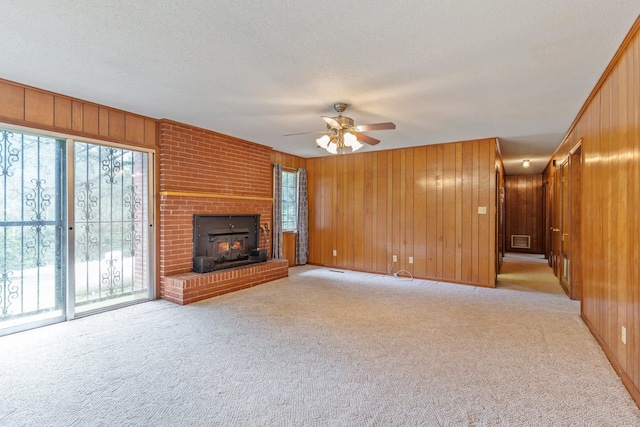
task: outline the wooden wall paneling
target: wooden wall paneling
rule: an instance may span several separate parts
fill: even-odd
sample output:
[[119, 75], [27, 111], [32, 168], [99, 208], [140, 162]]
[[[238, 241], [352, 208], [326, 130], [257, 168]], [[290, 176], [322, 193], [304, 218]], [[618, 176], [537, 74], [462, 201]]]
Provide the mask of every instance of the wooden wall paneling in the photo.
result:
[[339, 169], [340, 183], [338, 187], [338, 193], [339, 197], [337, 206], [339, 210], [339, 214], [337, 218], [338, 238], [337, 243], [338, 255], [337, 260], [339, 265], [346, 267], [350, 266], [352, 258], [351, 243], [349, 240], [350, 232], [353, 228], [350, 220], [350, 216], [353, 206], [350, 205], [350, 192], [351, 180], [349, 179], [352, 172], [348, 167], [348, 163], [350, 156], [339, 156], [337, 161]]
[[290, 232], [284, 232], [283, 235], [283, 256], [288, 262], [288, 266], [291, 267], [295, 266], [296, 242], [296, 233]]
[[126, 113], [125, 118], [125, 138], [127, 141], [139, 144], [144, 144], [144, 139], [145, 125], [144, 118]]
[[404, 215], [405, 219], [404, 236], [404, 241], [401, 246], [401, 252], [400, 265], [402, 269], [413, 273], [413, 269], [414, 265], [409, 263], [409, 257], [414, 257], [415, 264], [415, 249], [414, 245], [415, 239], [415, 208], [414, 173], [414, 159], [416, 148], [402, 150], [405, 154], [404, 165], [404, 182], [402, 186], [404, 194]]
[[[638, 171], [640, 159], [638, 148], [640, 135], [640, 19], [639, 17], [573, 123], [553, 159], [557, 161], [564, 159], [577, 140], [582, 140], [582, 201], [580, 231], [581, 235], [582, 284], [581, 309], [583, 319], [602, 347], [635, 401], [640, 405], [640, 296], [638, 272], [638, 240], [639, 228], [637, 211], [640, 176]], [[622, 343], [621, 328], [626, 327], [627, 343]]]
[[[401, 156], [402, 150], [393, 150], [390, 157], [391, 163], [390, 167], [391, 177], [391, 192], [389, 218], [391, 234], [391, 253], [388, 254], [390, 264], [393, 256], [400, 256], [400, 233], [403, 219], [401, 209], [402, 208], [400, 175], [402, 170], [401, 167]], [[391, 271], [396, 272], [400, 269], [399, 259], [397, 263], [392, 264]]]
[[82, 132], [84, 123], [83, 124], [84, 117], [83, 112], [84, 114], [84, 103], [80, 102], [81, 101], [72, 100], [72, 130], [75, 131]]
[[426, 239], [426, 277], [438, 277], [438, 207], [438, 167], [437, 163], [439, 150], [437, 146], [430, 145], [426, 147], [426, 226], [427, 230]]
[[105, 108], [99, 108], [99, 135], [103, 137], [109, 137], [109, 119], [110, 113], [109, 109]]
[[344, 180], [346, 188], [345, 209], [345, 232], [344, 241], [345, 247], [344, 252], [346, 257], [342, 265], [350, 269], [354, 269], [355, 256], [354, 252], [355, 248], [354, 239], [355, 233], [355, 229], [362, 227], [361, 218], [355, 223], [355, 210], [361, 210], [361, 206], [356, 208], [355, 204], [354, 159], [357, 156], [345, 156], [345, 167]]
[[454, 276], [456, 280], [462, 280], [462, 247], [463, 243], [462, 239], [463, 235], [463, 221], [462, 216], [463, 212], [462, 195], [462, 178], [463, 174], [462, 169], [462, 143], [457, 143], [454, 145], [455, 149], [455, 248], [454, 271]]
[[315, 197], [309, 199], [313, 210], [314, 223], [310, 219], [310, 241], [314, 250], [310, 250], [310, 259], [312, 263], [328, 265], [328, 261], [325, 257], [326, 247], [326, 235], [330, 230], [327, 225], [326, 211], [325, 207], [331, 203], [327, 199], [327, 193], [331, 187], [326, 173], [326, 166], [327, 162], [321, 162], [314, 159], [309, 161], [310, 169], [313, 173], [310, 177], [314, 190]]
[[443, 154], [443, 221], [442, 225], [443, 239], [443, 258], [442, 277], [455, 278], [456, 235], [456, 144], [445, 144]]
[[[639, 73], [634, 67], [633, 61], [629, 60], [628, 65], [628, 73], [629, 85], [628, 94], [629, 98], [628, 121], [629, 129], [637, 131], [629, 133], [629, 178], [628, 183], [634, 183], [634, 185], [626, 185], [628, 198], [627, 210], [628, 230], [640, 230], [640, 223], [638, 219], [637, 208], [640, 204], [638, 186], [640, 182], [640, 169], [638, 163], [640, 156], [640, 130], [640, 81], [634, 77], [634, 73]], [[629, 283], [636, 285], [629, 288], [628, 314], [627, 323], [632, 326], [628, 328], [627, 365], [629, 375], [636, 387], [640, 389], [640, 309], [640, 286], [637, 285], [640, 281], [639, 266], [640, 252], [638, 248], [638, 239], [630, 238], [629, 243], [627, 263], [629, 275]], [[640, 39], [636, 38], [633, 44], [632, 56], [636, 64], [640, 67]]]
[[[15, 124], [43, 130], [67, 133], [81, 137], [100, 137], [111, 142], [153, 146], [157, 144], [156, 120], [102, 106], [35, 88], [28, 87], [17, 83], [6, 81], [0, 79], [0, 120]], [[126, 126], [130, 127], [125, 134]]]
[[[322, 247], [320, 251], [327, 254], [326, 259], [311, 254], [311, 261], [320, 264], [366, 271], [385, 272], [406, 270], [419, 277], [493, 286], [495, 271], [495, 234], [495, 194], [488, 193], [495, 190], [495, 140], [481, 140], [341, 156], [314, 159], [307, 162], [310, 172], [310, 185], [314, 194], [310, 239], [320, 239]], [[478, 205], [486, 207], [486, 214], [477, 214]], [[333, 248], [337, 250], [338, 257], [331, 256]], [[397, 263], [392, 262], [392, 255], [398, 256]], [[409, 257], [414, 257], [414, 263], [409, 265]]]
[[54, 126], [54, 96], [51, 94], [32, 89], [25, 89], [24, 102], [25, 121], [47, 126]]
[[414, 263], [410, 270], [414, 275], [422, 277], [427, 276], [427, 176], [427, 151], [426, 147], [418, 147], [414, 149], [413, 162], [413, 193], [414, 197], [413, 204], [413, 216], [414, 224], [412, 236], [413, 246], [412, 256], [414, 257]]
[[371, 160], [371, 169], [366, 169], [367, 175], [367, 180], [371, 182], [371, 207], [372, 211], [371, 220], [371, 229], [370, 240], [371, 254], [370, 265], [371, 263], [370, 271], [381, 271], [383, 270], [378, 270], [377, 263], [378, 244], [380, 231], [377, 226], [380, 213], [377, 205], [378, 203], [378, 192], [379, 180], [377, 179], [378, 173], [378, 157], [376, 153], [368, 153]]
[[614, 307], [613, 295], [617, 293], [617, 287], [615, 283], [610, 283], [610, 276], [612, 272], [607, 266], [612, 262], [613, 252], [614, 247], [612, 242], [611, 225], [611, 213], [617, 201], [612, 191], [612, 180], [609, 172], [613, 164], [610, 159], [612, 155], [611, 132], [611, 93], [610, 80], [606, 80], [601, 89], [601, 106], [602, 114], [601, 121], [602, 125], [601, 140], [602, 144], [601, 147], [603, 155], [600, 161], [602, 165], [603, 169], [602, 173], [599, 177], [603, 185], [602, 191], [605, 208], [600, 219], [603, 231], [602, 238], [602, 243], [605, 249], [603, 255], [604, 266], [600, 271], [600, 280], [602, 284], [609, 283], [605, 290], [603, 300], [607, 307], [605, 311], [609, 314], [603, 317], [603, 323], [602, 336], [608, 348], [613, 348], [612, 336], [616, 336], [613, 332], [614, 324], [617, 317], [616, 313], [611, 312]]
[[125, 140], [125, 129], [126, 128], [125, 121], [125, 114], [122, 112], [113, 110], [109, 112], [109, 137]]
[[479, 281], [482, 283], [494, 283], [494, 279], [490, 277], [490, 273], [493, 269], [492, 262], [492, 255], [493, 249], [491, 243], [493, 239], [489, 229], [492, 223], [491, 200], [490, 194], [492, 187], [490, 182], [493, 178], [494, 173], [491, 152], [492, 148], [488, 141], [481, 141], [479, 148], [479, 154], [478, 158], [480, 175], [479, 180], [477, 184], [479, 189], [479, 205], [486, 208], [486, 214], [479, 215]]
[[153, 146], [157, 145], [157, 122], [151, 119], [145, 118], [144, 121], [144, 144], [148, 146]]
[[387, 241], [387, 191], [388, 181], [379, 177], [387, 177], [387, 160], [386, 158], [387, 152], [374, 152], [374, 161], [376, 188], [375, 200], [376, 212], [376, 221], [375, 225], [376, 231], [376, 239], [374, 248], [375, 264], [374, 271], [387, 273], [387, 260], [386, 258], [388, 253], [386, 249]]
[[350, 255], [350, 267], [359, 270], [364, 270], [364, 231], [366, 228], [366, 220], [364, 216], [365, 209], [364, 190], [364, 156], [360, 155], [358, 156], [349, 156], [349, 161], [351, 192], [350, 203], [352, 207], [351, 211], [351, 217], [349, 221], [352, 226], [349, 231]]
[[444, 180], [445, 176], [444, 165], [444, 148], [441, 144], [437, 146], [436, 165], [436, 216], [437, 220], [436, 227], [436, 242], [437, 270], [436, 277], [441, 278], [443, 277], [444, 238], [443, 231], [443, 226], [444, 222], [443, 218], [446, 213], [444, 209], [445, 204], [444, 195]]
[[338, 189], [341, 183], [338, 183], [337, 166], [337, 158], [332, 157], [329, 158], [332, 189], [330, 193], [330, 204], [331, 210], [328, 216], [328, 222], [331, 232], [331, 238], [328, 243], [327, 253], [326, 255], [330, 261], [330, 265], [337, 265], [338, 257], [331, 254], [333, 250], [338, 250], [337, 239], [337, 231], [340, 225], [340, 219], [337, 205], [342, 202], [339, 198]]
[[316, 223], [310, 223], [310, 234], [317, 242], [317, 253], [310, 254], [314, 263], [325, 265], [329, 265], [326, 255], [327, 245], [327, 233], [330, 237], [331, 230], [328, 226], [327, 210], [327, 206], [331, 207], [330, 192], [332, 186], [328, 179], [327, 171], [328, 163], [319, 159], [312, 159], [311, 164], [316, 165], [312, 168], [315, 172], [313, 176], [316, 184], [314, 185], [316, 196], [313, 200]]
[[396, 266], [392, 262], [392, 255], [396, 249], [395, 248], [394, 235], [397, 236], [396, 226], [397, 221], [393, 214], [395, 214], [394, 197], [397, 197], [398, 193], [395, 187], [394, 178], [394, 174], [398, 172], [394, 170], [394, 151], [388, 152], [386, 157], [387, 167], [387, 186], [386, 215], [385, 215], [387, 235], [386, 248], [384, 253], [385, 263], [385, 272], [393, 272]]
[[537, 253], [544, 253], [543, 235], [544, 231], [544, 227], [543, 223], [544, 219], [543, 194], [543, 183], [541, 174], [534, 175], [533, 192], [533, 218], [532, 245], [535, 249]]
[[473, 257], [472, 253], [473, 247], [472, 231], [473, 227], [474, 208], [473, 201], [473, 144], [461, 144], [462, 168], [460, 197], [461, 203], [461, 219], [462, 221], [459, 241], [461, 246], [460, 279], [466, 282], [473, 282]]
[[72, 121], [72, 103], [70, 99], [63, 97], [54, 97], [54, 127], [66, 129], [70, 129]]
[[83, 131], [91, 134], [98, 135], [99, 133], [99, 107], [94, 105], [85, 103], [83, 107]]
[[12, 120], [24, 120], [25, 116], [25, 90], [23, 87], [10, 83], [11, 82], [0, 81], [0, 116]]
[[[543, 212], [543, 195], [542, 174], [534, 175], [505, 176], [505, 213], [506, 245], [507, 251], [534, 253], [544, 253], [543, 241], [544, 237]], [[531, 249], [511, 248], [511, 235], [531, 235]]]
[[479, 274], [480, 270], [480, 241], [479, 243], [480, 216], [477, 212], [477, 209], [480, 205], [480, 189], [478, 185], [480, 178], [480, 168], [481, 166], [478, 160], [480, 155], [480, 141], [474, 141], [472, 145], [473, 147], [473, 174], [472, 203], [474, 211], [472, 214], [472, 241], [472, 282], [480, 282], [480, 276]]
[[[612, 91], [621, 95], [612, 98], [613, 116], [618, 124], [613, 128], [612, 143], [617, 142], [617, 172], [612, 179], [617, 195], [616, 211], [614, 211], [614, 221], [612, 229], [614, 238], [615, 248], [623, 254], [628, 254], [628, 237], [627, 228], [628, 224], [627, 211], [628, 196], [626, 185], [628, 181], [629, 147], [628, 115], [627, 117], [629, 86], [627, 79], [627, 67], [628, 57], [624, 56], [621, 60], [612, 79]], [[618, 294], [616, 300], [617, 316], [616, 327], [614, 331], [617, 336], [616, 342], [618, 347], [617, 351], [619, 362], [627, 371], [628, 367], [627, 352], [627, 345], [621, 341], [621, 327], [627, 324], [628, 289], [629, 285], [626, 260], [622, 257], [616, 257], [615, 263], [612, 267], [618, 286]]]
[[366, 271], [374, 271], [374, 265], [373, 260], [374, 234], [375, 213], [374, 204], [374, 180], [372, 179], [373, 163], [373, 153], [366, 153], [362, 156], [360, 176], [359, 178], [362, 183], [362, 198], [361, 200], [363, 207], [361, 220], [363, 225], [362, 230], [362, 251], [360, 265], [359, 269]]

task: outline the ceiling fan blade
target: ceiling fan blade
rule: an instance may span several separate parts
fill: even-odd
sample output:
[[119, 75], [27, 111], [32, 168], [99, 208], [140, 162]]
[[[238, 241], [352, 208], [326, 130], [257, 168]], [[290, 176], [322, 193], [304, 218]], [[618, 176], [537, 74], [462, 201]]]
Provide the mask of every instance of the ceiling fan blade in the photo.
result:
[[325, 116], [321, 116], [324, 121], [333, 129], [340, 129], [343, 127], [333, 118]]
[[396, 127], [395, 123], [389, 122], [383, 122], [385, 123], [380, 123], [370, 124], [360, 125], [356, 126], [356, 129], [361, 132], [379, 130], [386, 130], [395, 129]]
[[321, 130], [323, 131], [315, 131], [296, 133], [286, 134], [282, 136], [288, 136], [303, 135], [310, 134], [323, 133], [323, 134], [327, 132], [326, 130]]
[[356, 138], [361, 142], [364, 143], [371, 145], [375, 145], [379, 143], [381, 141], [379, 140], [371, 137], [360, 133], [355, 133]]

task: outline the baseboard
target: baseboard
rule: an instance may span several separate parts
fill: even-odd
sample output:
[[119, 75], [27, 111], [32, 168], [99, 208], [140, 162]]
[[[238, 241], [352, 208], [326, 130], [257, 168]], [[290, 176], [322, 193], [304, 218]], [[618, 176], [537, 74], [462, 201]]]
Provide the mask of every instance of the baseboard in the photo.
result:
[[597, 332], [584, 313], [581, 313], [581, 317], [585, 324], [600, 346], [614, 369], [621, 379], [624, 385], [639, 408], [640, 408], [640, 391], [634, 384], [632, 380], [625, 371], [614, 356], [614, 355], [606, 345], [604, 341]]
[[[426, 280], [440, 282], [444, 282], [453, 284], [487, 288], [496, 288], [495, 282], [492, 284], [488, 284], [476, 282], [470, 282], [466, 281], [426, 276], [413, 275], [413, 279], [420, 280]], [[356, 268], [333, 265], [327, 265], [313, 262], [309, 262], [306, 264], [321, 267], [332, 268], [350, 271], [384, 275], [394, 275], [391, 273], [382, 271], [358, 269]], [[408, 275], [400, 274], [397, 276], [404, 278], [409, 277]]]

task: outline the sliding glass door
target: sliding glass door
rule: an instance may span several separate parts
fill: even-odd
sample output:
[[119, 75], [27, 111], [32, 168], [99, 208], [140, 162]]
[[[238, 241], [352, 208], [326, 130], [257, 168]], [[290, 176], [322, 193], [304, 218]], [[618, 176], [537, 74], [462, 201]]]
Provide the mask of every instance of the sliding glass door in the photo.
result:
[[150, 231], [153, 205], [149, 189], [152, 188], [149, 152], [65, 139], [33, 135], [13, 130], [0, 130], [0, 335], [153, 298], [153, 278], [151, 273], [152, 235]]
[[64, 202], [66, 185], [63, 172], [65, 168], [65, 140], [29, 135], [0, 129], [0, 252], [0, 328], [10, 330], [20, 329], [24, 323], [53, 321], [64, 318], [65, 310], [66, 263]]
[[73, 236], [74, 254], [75, 314], [137, 300], [149, 299], [149, 262], [148, 153], [80, 142], [74, 142], [74, 190], [73, 207], [74, 217]]

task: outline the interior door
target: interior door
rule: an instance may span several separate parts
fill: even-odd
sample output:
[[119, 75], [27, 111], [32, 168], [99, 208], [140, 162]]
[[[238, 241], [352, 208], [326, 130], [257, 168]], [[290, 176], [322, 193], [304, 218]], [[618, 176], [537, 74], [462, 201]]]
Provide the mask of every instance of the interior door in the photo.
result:
[[560, 238], [560, 247], [559, 276], [561, 283], [569, 295], [571, 294], [570, 274], [571, 252], [571, 219], [570, 196], [569, 162], [564, 162], [559, 169], [560, 183], [560, 224], [558, 233]]
[[552, 176], [552, 180], [551, 196], [552, 200], [551, 219], [551, 225], [550, 229], [551, 233], [551, 266], [555, 275], [559, 277], [560, 240], [559, 235], [560, 227], [559, 222], [560, 224], [561, 188], [560, 182], [561, 183], [559, 170], [558, 168]]

